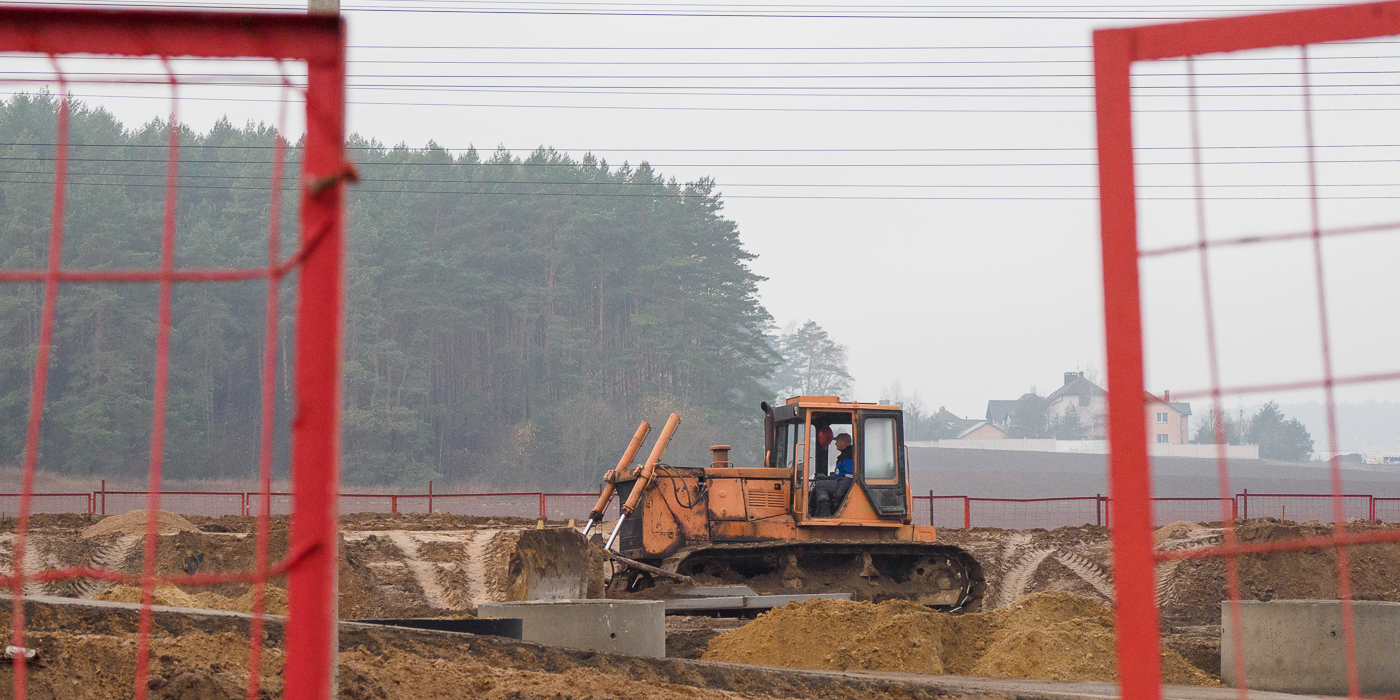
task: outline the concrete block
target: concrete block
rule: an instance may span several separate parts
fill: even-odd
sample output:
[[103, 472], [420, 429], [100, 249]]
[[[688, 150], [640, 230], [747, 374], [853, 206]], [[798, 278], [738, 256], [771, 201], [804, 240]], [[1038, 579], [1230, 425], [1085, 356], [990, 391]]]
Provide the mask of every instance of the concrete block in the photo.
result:
[[546, 601], [491, 602], [479, 604], [477, 613], [479, 618], [517, 618], [522, 620], [524, 641], [553, 646], [657, 658], [665, 656], [665, 602], [641, 600], [553, 600]]
[[[1348, 695], [1348, 683], [1345, 645], [1340, 600], [1276, 600], [1271, 602], [1241, 601], [1240, 618], [1247, 684], [1250, 689], [1320, 695]], [[1387, 695], [1400, 693], [1400, 607], [1400, 603], [1355, 600], [1352, 604], [1356, 655], [1361, 695]], [[1233, 621], [1229, 611], [1229, 601], [1222, 604], [1221, 659], [1222, 678], [1228, 685], [1236, 686]]]

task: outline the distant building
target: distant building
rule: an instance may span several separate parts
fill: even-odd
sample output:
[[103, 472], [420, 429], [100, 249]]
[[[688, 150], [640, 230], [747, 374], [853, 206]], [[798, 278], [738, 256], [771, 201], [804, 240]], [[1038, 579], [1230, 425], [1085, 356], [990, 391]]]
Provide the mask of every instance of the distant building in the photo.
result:
[[[1072, 406], [1085, 430], [1083, 440], [1106, 440], [1106, 391], [1083, 376], [1083, 372], [1064, 372], [1064, 384], [1046, 397], [1047, 417], [1050, 421], [1062, 418]], [[1148, 441], [1155, 444], [1183, 445], [1190, 442], [1189, 422], [1192, 414], [1190, 403], [1171, 402], [1169, 392], [1164, 392], [1160, 398], [1150, 393], [1145, 393]], [[990, 400], [988, 404], [986, 422], [1004, 434], [1015, 414], [1019, 400]]]
[[1160, 398], [1149, 392], [1145, 392], [1149, 442], [1157, 444], [1171, 444], [1178, 445], [1190, 443], [1189, 424], [1192, 413], [1190, 404], [1185, 402], [1170, 402], [1170, 391], [1164, 391]]
[[989, 400], [986, 416], [986, 421], [993, 426], [1004, 430], [1008, 428], [1012, 417], [1015, 413], [1016, 406], [1018, 402], [1017, 400]]
[[944, 409], [940, 409], [933, 419], [940, 422], [945, 426], [948, 433], [953, 435], [955, 439], [997, 439], [1004, 438], [1006, 434], [1004, 430], [988, 421], [968, 418], [961, 418]]
[[1085, 428], [1085, 439], [1104, 439], [1105, 432], [1106, 393], [1103, 389], [1084, 377], [1084, 372], [1064, 372], [1064, 384], [1046, 398], [1048, 406], [1048, 416], [1052, 419], [1063, 417], [1070, 407], [1074, 407], [1081, 423]]

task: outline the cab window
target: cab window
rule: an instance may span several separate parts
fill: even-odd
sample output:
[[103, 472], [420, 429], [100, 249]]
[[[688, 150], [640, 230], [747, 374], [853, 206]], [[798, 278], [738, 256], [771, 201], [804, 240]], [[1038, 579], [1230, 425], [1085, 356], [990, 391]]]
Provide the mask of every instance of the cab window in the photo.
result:
[[784, 468], [793, 468], [796, 457], [796, 452], [795, 448], [798, 443], [798, 435], [801, 430], [800, 424], [790, 424], [786, 426], [782, 436], [780, 451], [782, 457], [775, 461], [777, 466]]
[[865, 480], [891, 480], [897, 478], [897, 450], [894, 418], [873, 417], [864, 419], [864, 441], [862, 451]]

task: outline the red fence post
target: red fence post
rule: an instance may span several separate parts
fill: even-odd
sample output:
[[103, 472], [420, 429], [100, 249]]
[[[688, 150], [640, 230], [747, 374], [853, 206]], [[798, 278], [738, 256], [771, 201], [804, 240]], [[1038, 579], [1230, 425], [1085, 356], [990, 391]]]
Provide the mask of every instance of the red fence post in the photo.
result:
[[106, 493], [105, 486], [105, 478], [101, 482], [101, 499], [100, 514], [105, 516], [105, 497]]
[[1239, 517], [1239, 502], [1238, 497], [1231, 499], [1232, 508], [1231, 510], [1232, 520], [1237, 520]]
[[930, 490], [929, 495], [929, 513], [930, 519], [929, 524], [931, 527], [934, 526], [934, 503], [933, 492], [934, 491]]
[[428, 483], [428, 505], [427, 510], [430, 515], [433, 511], [433, 482], [431, 479]]
[[1102, 493], [1096, 495], [1096, 525], [1103, 526], [1103, 506]]
[[972, 526], [971, 521], [971, 509], [970, 505], [971, 501], [970, 497], [963, 496], [964, 504], [964, 528], [969, 530]]
[[1242, 493], [1243, 503], [1243, 515], [1244, 519], [1248, 520], [1249, 516], [1248, 503], [1248, 490], [1243, 488], [1243, 495]]
[[391, 496], [391, 513], [396, 514], [398, 513], [398, 496]]
[[539, 516], [541, 520], [546, 519], [546, 498], [544, 493], [539, 493]]
[[1368, 496], [1369, 505], [1368, 520], [1375, 522], [1376, 518], [1375, 497], [1372, 495]]

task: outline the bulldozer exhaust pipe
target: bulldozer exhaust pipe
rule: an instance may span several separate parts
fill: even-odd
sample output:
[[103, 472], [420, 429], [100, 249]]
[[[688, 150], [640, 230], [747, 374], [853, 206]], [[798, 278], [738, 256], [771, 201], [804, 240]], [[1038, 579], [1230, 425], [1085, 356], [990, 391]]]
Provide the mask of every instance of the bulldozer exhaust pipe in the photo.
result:
[[671, 413], [663, 428], [636, 482], [626, 503], [622, 505], [620, 516], [605, 545], [605, 549], [610, 549], [617, 537], [621, 527], [629, 515], [633, 514], [646, 489], [653, 479], [657, 466], [661, 460], [671, 439], [681, 420], [679, 414]]
[[635, 457], [645, 439], [653, 428], [648, 422], [642, 421], [639, 426], [615, 469], [610, 474], [611, 478], [606, 478], [602, 493], [595, 507], [590, 513], [588, 521], [582, 533], [586, 538], [594, 528], [602, 520], [604, 512], [614, 493], [616, 480], [625, 474], [629, 465]]

